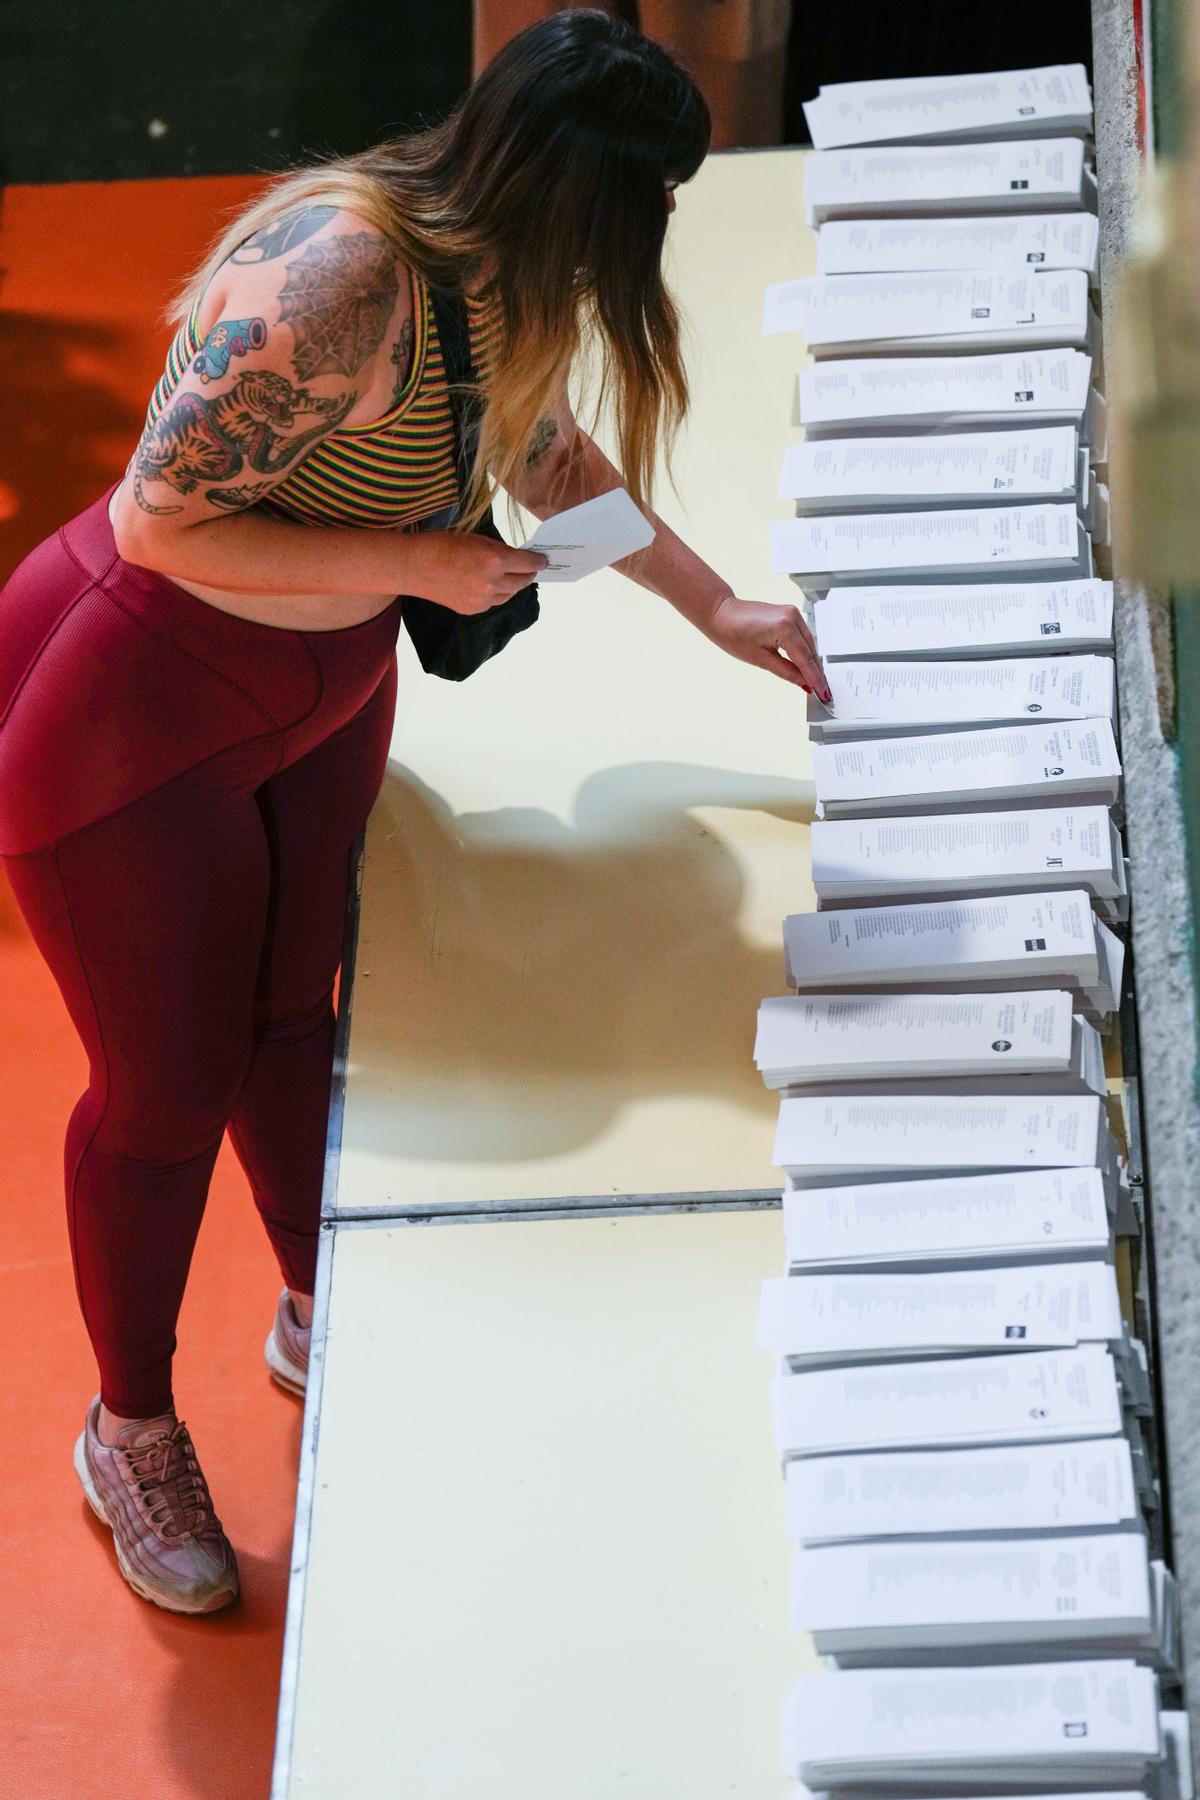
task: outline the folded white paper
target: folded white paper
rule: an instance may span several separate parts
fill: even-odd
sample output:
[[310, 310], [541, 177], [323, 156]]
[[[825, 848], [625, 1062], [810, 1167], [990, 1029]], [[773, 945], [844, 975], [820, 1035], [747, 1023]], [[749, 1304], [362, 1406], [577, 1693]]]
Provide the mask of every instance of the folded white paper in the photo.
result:
[[1135, 1521], [1138, 1511], [1129, 1446], [1123, 1436], [1087, 1440], [978, 1449], [795, 1459], [786, 1465], [789, 1534], [795, 1542], [809, 1544], [910, 1537], [936, 1537], [985, 1531], [1037, 1531], [1108, 1528]]
[[1095, 206], [1095, 184], [1086, 166], [1085, 147], [1081, 139], [1051, 137], [963, 146], [860, 149], [817, 151], [804, 158], [804, 202], [807, 223], [817, 226], [832, 218], [1003, 211], [1021, 213]]
[[801, 372], [798, 387], [800, 421], [811, 439], [815, 433], [863, 431], [878, 427], [920, 429], [932, 427], [1041, 424], [1058, 420], [1082, 422], [1089, 404], [1092, 358], [1075, 349], [1051, 349], [982, 355], [916, 356], [835, 359], [819, 362]]
[[758, 1347], [776, 1351], [795, 1368], [997, 1350], [1066, 1347], [1095, 1341], [1115, 1346], [1124, 1336], [1114, 1268], [1092, 1259], [1084, 1262], [1010, 1265], [986, 1270], [948, 1270], [935, 1273], [881, 1272], [790, 1275], [763, 1282], [758, 1319]]
[[1006, 504], [1022, 500], [1055, 501], [1079, 500], [1080, 463], [1078, 434], [1072, 425], [1058, 425], [1018, 431], [951, 433], [935, 436], [850, 437], [799, 443], [785, 451], [778, 497], [795, 501], [797, 515], [819, 511], [874, 510], [904, 504], [916, 506]]
[[1092, 96], [1083, 64], [1074, 64], [989, 73], [881, 79], [822, 85], [818, 98], [802, 104], [813, 142], [818, 149], [874, 143], [969, 141], [984, 136], [1013, 136], [1052, 132], [1089, 133], [1092, 120]]
[[1082, 1661], [978, 1668], [846, 1672], [799, 1676], [787, 1700], [800, 1761], [792, 1772], [811, 1786], [843, 1786], [854, 1780], [894, 1781], [911, 1788], [919, 1779], [997, 1784], [1012, 1775], [1033, 1786], [1044, 1776], [1144, 1780], [1161, 1753], [1157, 1681], [1153, 1672], [1126, 1661]]
[[537, 582], [576, 581], [650, 545], [656, 533], [623, 489], [616, 489], [566, 510], [541, 523], [523, 548], [549, 556], [551, 562], [536, 576]]
[[1036, 796], [1052, 803], [1056, 798], [1082, 796], [1112, 806], [1119, 796], [1121, 769], [1111, 725], [1106, 718], [1069, 723], [1015, 725], [996, 730], [948, 731], [928, 735], [898, 736], [849, 743], [813, 744], [811, 754], [819, 817], [828, 818], [951, 809], [969, 802], [985, 806]]
[[793, 575], [805, 586], [820, 588], [830, 585], [830, 577], [846, 576], [859, 581], [945, 572], [959, 578], [976, 572], [1007, 580], [1037, 573], [1076, 575], [1081, 549], [1077, 508], [1069, 504], [1034, 504], [1022, 506], [901, 511], [837, 513], [772, 523], [773, 571]]
[[1042, 274], [982, 271], [905, 274], [869, 274], [804, 278], [769, 289], [764, 312], [764, 335], [791, 330], [802, 331], [812, 354], [852, 355], [856, 349], [934, 351], [959, 347], [974, 351], [1062, 346], [1087, 349], [1094, 332], [1087, 275], [1078, 269]]
[[1079, 888], [1102, 900], [1115, 900], [1122, 892], [1124, 876], [1120, 839], [1107, 810], [1099, 805], [845, 821], [816, 821], [811, 829], [812, 880], [822, 903], [955, 893], [1002, 893], [1037, 888]]
[[1028, 1097], [1014, 1096], [844, 1096], [825, 1097], [785, 1096], [780, 1103], [773, 1161], [799, 1183], [811, 1183], [974, 1171], [1103, 1166], [1110, 1140], [1100, 1098], [1093, 1095]]
[[997, 660], [890, 660], [836, 662], [827, 672], [832, 699], [828, 705], [811, 697], [808, 708], [810, 741], [821, 742], [927, 732], [942, 726], [957, 729], [1027, 722], [1030, 718], [1048, 721], [1113, 718], [1115, 702], [1114, 665], [1110, 657], [1081, 655]]
[[1104, 1255], [1112, 1242], [1107, 1197], [1099, 1168], [1022, 1171], [983, 1176], [883, 1182], [785, 1191], [783, 1200], [788, 1267], [795, 1275], [833, 1268], [862, 1268], [1010, 1259], [1035, 1261], [1049, 1254]]
[[1145, 1537], [1137, 1531], [1013, 1540], [995, 1537], [968, 1543], [851, 1544], [801, 1548], [793, 1552], [793, 1626], [813, 1635], [818, 1655], [873, 1651], [948, 1652], [968, 1646], [973, 1653], [996, 1646], [1054, 1644], [1069, 1654], [1076, 1643], [1085, 1655], [1091, 1643], [1120, 1644], [1129, 1655], [1152, 1643], [1154, 1627], [1151, 1575]]
[[817, 238], [817, 271], [820, 275], [977, 269], [1027, 268], [1038, 269], [1078, 268], [1095, 275], [1098, 249], [1098, 218], [1093, 212], [943, 218], [831, 220], [820, 227]]
[[1113, 597], [1111, 581], [1083, 581], [936, 587], [846, 587], [811, 603], [812, 625], [821, 660], [910, 657], [958, 658], [1084, 650], [1112, 646]]
[[773, 1398], [777, 1447], [786, 1459], [862, 1451], [949, 1448], [1116, 1436], [1123, 1428], [1121, 1397], [1112, 1356], [1103, 1346], [1088, 1344], [1072, 1349], [836, 1367], [780, 1376], [774, 1383]]

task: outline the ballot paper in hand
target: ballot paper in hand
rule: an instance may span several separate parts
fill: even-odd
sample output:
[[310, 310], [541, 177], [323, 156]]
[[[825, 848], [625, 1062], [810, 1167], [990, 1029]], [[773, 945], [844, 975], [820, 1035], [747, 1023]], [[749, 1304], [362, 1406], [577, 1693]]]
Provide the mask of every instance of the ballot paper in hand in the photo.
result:
[[564, 511], [541, 523], [523, 548], [545, 555], [550, 559], [548, 566], [537, 573], [537, 582], [574, 582], [648, 546], [656, 534], [624, 489], [615, 489]]

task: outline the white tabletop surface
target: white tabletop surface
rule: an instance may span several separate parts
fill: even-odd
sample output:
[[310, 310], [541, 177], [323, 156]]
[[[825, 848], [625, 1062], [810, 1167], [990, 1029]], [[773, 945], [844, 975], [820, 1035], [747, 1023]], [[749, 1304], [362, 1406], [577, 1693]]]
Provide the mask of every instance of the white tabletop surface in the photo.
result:
[[[779, 1183], [770, 1161], [774, 1105], [751, 1064], [756, 1002], [783, 989], [781, 918], [811, 906], [807, 826], [812, 800], [803, 692], [721, 654], [662, 600], [608, 571], [577, 585], [546, 588], [541, 622], [461, 686], [422, 676], [405, 642], [391, 766], [368, 833], [338, 1200], [341, 1209], [458, 1209], [561, 1197], [769, 1191]], [[714, 156], [680, 196], [669, 239], [673, 284], [688, 322], [695, 405], [675, 462], [680, 499], [664, 483], [657, 498], [662, 513], [742, 595], [792, 604], [796, 588], [769, 570], [769, 522], [789, 512], [775, 496], [792, 417], [801, 339], [758, 335], [765, 283], [812, 271], [814, 239], [801, 220], [801, 153], [782, 151]]]
[[779, 1772], [779, 1700], [810, 1655], [788, 1626], [789, 1543], [770, 1418], [771, 1359], [754, 1347], [759, 1284], [783, 1265], [778, 1211], [703, 1212], [408, 1225], [340, 1224], [336, 1231], [310, 1533], [296, 1552], [306, 1563], [289, 1775], [276, 1800], [604, 1800], [784, 1800], [790, 1789]]

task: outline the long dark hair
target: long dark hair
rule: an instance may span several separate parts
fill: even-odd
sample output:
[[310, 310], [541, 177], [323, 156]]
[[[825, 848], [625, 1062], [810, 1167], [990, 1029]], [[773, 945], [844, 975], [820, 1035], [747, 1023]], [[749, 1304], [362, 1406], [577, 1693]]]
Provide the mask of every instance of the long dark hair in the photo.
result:
[[646, 506], [658, 450], [673, 437], [689, 401], [678, 315], [663, 278], [662, 255], [669, 209], [665, 184], [688, 181], [708, 153], [709, 111], [696, 83], [661, 47], [624, 21], [597, 9], [572, 9], [542, 20], [514, 37], [494, 58], [446, 120], [429, 129], [278, 176], [252, 205], [241, 209], [172, 303], [170, 322], [179, 323], [234, 247], [283, 213], [319, 199], [363, 214], [394, 241], [399, 255], [433, 288], [467, 287], [495, 306], [503, 323], [500, 351], [480, 386], [486, 403], [477, 465], [463, 522], [474, 523], [488, 500], [488, 470], [502, 484], [520, 470], [537, 425], [585, 343], [592, 352], [596, 410], [611, 406], [623, 475], [637, 503]]

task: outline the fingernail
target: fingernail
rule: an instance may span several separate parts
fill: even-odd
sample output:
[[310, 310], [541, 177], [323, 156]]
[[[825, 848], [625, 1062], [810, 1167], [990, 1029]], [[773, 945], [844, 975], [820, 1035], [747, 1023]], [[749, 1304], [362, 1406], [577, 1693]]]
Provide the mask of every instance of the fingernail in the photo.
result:
[[832, 701], [832, 691], [826, 688], [821, 695], [823, 702], [828, 703]]

